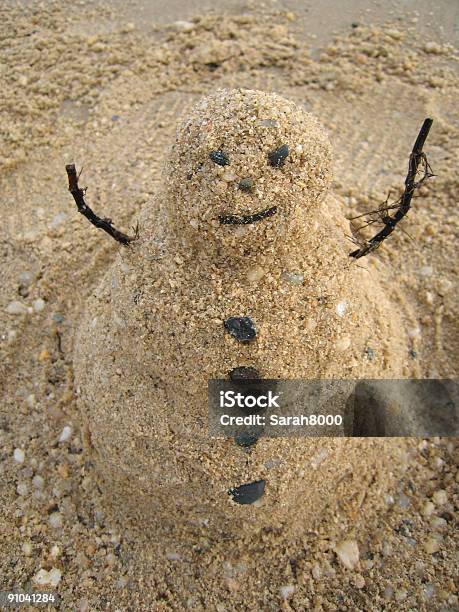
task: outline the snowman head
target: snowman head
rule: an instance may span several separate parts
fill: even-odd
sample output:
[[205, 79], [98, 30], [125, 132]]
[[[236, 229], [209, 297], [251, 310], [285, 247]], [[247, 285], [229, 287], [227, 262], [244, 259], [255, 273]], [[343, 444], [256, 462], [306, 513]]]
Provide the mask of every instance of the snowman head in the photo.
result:
[[220, 247], [244, 253], [271, 245], [281, 236], [286, 233], [299, 207], [311, 212], [319, 206], [321, 197], [330, 183], [331, 149], [325, 133], [315, 118], [292, 102], [277, 95], [258, 91], [237, 89], [217, 91], [214, 95], [202, 99], [180, 127], [166, 167], [166, 182], [169, 199], [172, 203], [171, 213], [181, 232], [197, 244], [215, 243]]

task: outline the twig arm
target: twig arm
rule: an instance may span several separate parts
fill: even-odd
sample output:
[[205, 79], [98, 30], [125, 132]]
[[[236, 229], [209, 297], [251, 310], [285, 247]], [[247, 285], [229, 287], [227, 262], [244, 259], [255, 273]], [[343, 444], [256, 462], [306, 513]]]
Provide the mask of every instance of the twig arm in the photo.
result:
[[[397, 210], [393, 216], [385, 215], [384, 219], [384, 226], [381, 231], [359, 248], [349, 254], [349, 256], [357, 259], [368, 254], [377, 248], [394, 230], [396, 226], [408, 212], [411, 206], [411, 202], [415, 189], [426, 179], [432, 176], [423, 148], [433, 122], [431, 118], [426, 118], [417, 137], [410, 156], [404, 191], [396, 206]], [[422, 162], [424, 163], [424, 175], [419, 181], [415, 181], [419, 167]], [[387, 210], [394, 207], [390, 206], [385, 209]]]
[[124, 245], [127, 245], [137, 237], [137, 232], [135, 236], [131, 237], [114, 228], [110, 219], [98, 217], [86, 203], [84, 199], [84, 190], [79, 187], [78, 182], [78, 177], [75, 165], [73, 164], [67, 164], [66, 169], [69, 186], [68, 188], [74, 199], [79, 212], [89, 220], [91, 224], [107, 233], [120, 243]]

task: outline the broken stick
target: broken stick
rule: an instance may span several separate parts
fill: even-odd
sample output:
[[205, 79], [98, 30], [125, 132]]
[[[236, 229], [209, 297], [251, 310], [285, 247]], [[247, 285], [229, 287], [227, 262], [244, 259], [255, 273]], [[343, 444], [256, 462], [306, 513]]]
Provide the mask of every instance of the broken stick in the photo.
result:
[[[395, 204], [379, 210], [370, 212], [369, 214], [376, 212], [381, 215], [381, 219], [384, 224], [383, 229], [359, 248], [350, 253], [349, 256], [357, 259], [366, 255], [375, 250], [394, 230], [396, 226], [405, 216], [408, 212], [411, 206], [411, 201], [415, 190], [427, 179], [433, 176], [425, 154], [423, 148], [431, 127], [433, 120], [427, 117], [424, 121], [414, 145], [409, 159], [408, 172], [405, 181], [405, 188], [401, 197]], [[422, 163], [424, 175], [420, 179], [416, 181], [418, 170]], [[395, 209], [397, 209], [394, 215], [385, 214], [381, 214], [383, 210]]]
[[127, 245], [138, 237], [138, 226], [135, 230], [135, 235], [131, 237], [121, 232], [114, 227], [113, 227], [111, 219], [98, 217], [86, 203], [84, 199], [85, 190], [80, 188], [78, 184], [79, 175], [77, 175], [75, 164], [67, 164], [66, 168], [69, 184], [68, 188], [74, 199], [77, 206], [78, 211], [84, 216], [96, 227], [106, 232], [122, 245]]

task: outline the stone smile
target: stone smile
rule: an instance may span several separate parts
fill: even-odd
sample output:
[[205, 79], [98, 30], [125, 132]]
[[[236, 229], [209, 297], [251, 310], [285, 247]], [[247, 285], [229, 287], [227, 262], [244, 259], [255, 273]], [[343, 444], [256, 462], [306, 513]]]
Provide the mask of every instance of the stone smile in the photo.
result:
[[244, 225], [251, 224], [274, 215], [277, 211], [277, 205], [272, 207], [251, 215], [227, 215], [219, 216], [219, 220], [220, 224], [225, 225]]

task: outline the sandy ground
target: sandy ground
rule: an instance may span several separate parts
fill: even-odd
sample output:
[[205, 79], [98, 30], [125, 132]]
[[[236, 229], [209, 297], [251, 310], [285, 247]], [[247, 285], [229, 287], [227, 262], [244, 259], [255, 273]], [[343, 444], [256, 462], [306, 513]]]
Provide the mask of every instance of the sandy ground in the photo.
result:
[[[340, 513], [325, 511], [319, 528], [290, 541], [275, 531], [261, 532], [256, 539], [216, 544], [203, 539], [191, 545], [171, 547], [147, 534], [133, 536], [107, 517], [91, 461], [84, 449], [77, 406], [73, 364], [74, 339], [86, 302], [120, 248], [77, 214], [66, 188], [65, 164], [73, 161], [81, 168], [91, 206], [127, 231], [161, 183], [160, 170], [178, 119], [195, 100], [218, 87], [248, 87], [277, 92], [316, 114], [328, 131], [335, 155], [333, 191], [347, 219], [372, 209], [403, 184], [409, 150], [424, 118], [432, 115], [435, 123], [426, 149], [436, 178], [425, 184], [401, 231], [361, 265], [392, 278], [392, 292], [410, 341], [406, 357], [417, 377], [457, 377], [457, 169], [458, 140], [457, 3], [444, 1], [430, 8], [427, 2], [383, 3], [353, 2], [344, 10], [332, 10], [335, 3], [255, 3], [229, 2], [213, 16], [204, 14], [211, 3], [169, 3], [167, 11], [146, 3], [104, 7], [90, 3], [6, 3], [1, 12], [0, 189], [2, 227], [0, 405], [1, 465], [0, 588], [55, 588], [62, 598], [61, 610], [306, 610], [457, 610], [457, 447], [454, 439], [412, 440], [406, 458], [406, 469], [393, 475], [394, 484], [375, 507], [368, 500], [339, 499]], [[343, 541], [355, 554], [343, 557]]]

